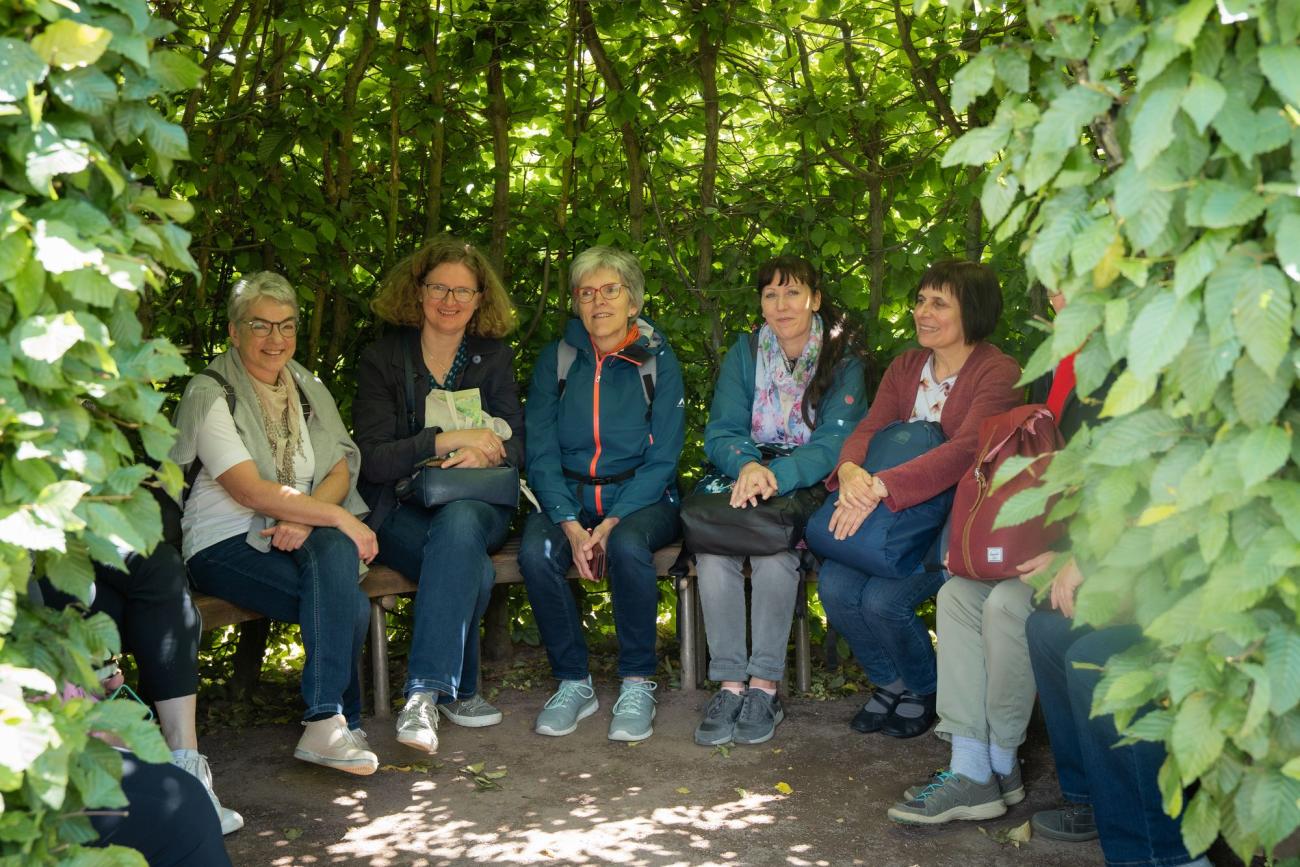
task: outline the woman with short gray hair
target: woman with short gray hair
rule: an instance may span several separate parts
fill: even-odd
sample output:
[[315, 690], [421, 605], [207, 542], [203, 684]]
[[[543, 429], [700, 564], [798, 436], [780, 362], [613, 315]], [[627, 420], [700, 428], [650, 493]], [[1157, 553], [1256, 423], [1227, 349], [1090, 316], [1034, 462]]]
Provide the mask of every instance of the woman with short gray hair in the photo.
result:
[[618, 670], [622, 683], [607, 736], [615, 741], [639, 741], [651, 736], [655, 705], [657, 578], [652, 554], [678, 537], [678, 499], [675, 483], [676, 465], [684, 440], [684, 395], [680, 367], [664, 336], [643, 316], [644, 278], [636, 258], [625, 252], [598, 245], [578, 255], [572, 265], [572, 304], [578, 318], [569, 321], [562, 339], [543, 348], [536, 365], [525, 410], [526, 452], [530, 484], [543, 508], [526, 520], [518, 559], [538, 627], [559, 686], [536, 720], [535, 731], [548, 736], [566, 735], [597, 709], [580, 614], [566, 579], [572, 564], [584, 580], [609, 580], [620, 652]]
[[376, 535], [360, 520], [368, 510], [355, 489], [361, 456], [343, 424], [333, 397], [315, 375], [292, 360], [298, 327], [297, 295], [284, 276], [260, 271], [235, 285], [228, 303], [230, 347], [189, 382], [177, 411], [178, 440], [170, 455], [192, 481], [184, 503], [182, 519], [182, 555], [199, 590], [275, 619], [300, 624], [306, 656], [300, 688], [307, 706], [304, 732], [295, 751], [296, 758], [355, 774], [373, 774], [378, 760], [359, 731], [361, 703], [357, 666], [368, 626], [369, 602], [358, 586], [359, 561], [370, 562], [377, 553]]

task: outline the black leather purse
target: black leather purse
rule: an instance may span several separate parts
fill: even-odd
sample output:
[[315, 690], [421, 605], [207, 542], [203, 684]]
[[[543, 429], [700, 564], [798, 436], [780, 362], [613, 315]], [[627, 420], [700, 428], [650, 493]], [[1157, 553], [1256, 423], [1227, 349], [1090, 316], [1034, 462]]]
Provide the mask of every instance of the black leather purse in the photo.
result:
[[[442, 468], [443, 458], [435, 457], [418, 464], [411, 476], [398, 482], [395, 490], [399, 499], [413, 501], [427, 508], [443, 505], [458, 500], [477, 500], [493, 505], [517, 508], [520, 494], [520, 478], [518, 468], [510, 465], [495, 467], [464, 468], [460, 467]], [[417, 434], [420, 428], [415, 408], [413, 346], [411, 341], [404, 355], [405, 382], [409, 435]]]
[[[730, 491], [716, 493], [701, 491], [708, 479], [707, 475], [694, 492], [683, 500], [680, 514], [686, 546], [692, 553], [716, 554], [734, 556], [766, 556], [794, 549], [802, 539], [808, 522], [827, 497], [827, 490], [819, 484], [765, 500], [759, 500], [756, 506], [734, 509], [730, 504]], [[780, 454], [762, 449], [764, 465]]]

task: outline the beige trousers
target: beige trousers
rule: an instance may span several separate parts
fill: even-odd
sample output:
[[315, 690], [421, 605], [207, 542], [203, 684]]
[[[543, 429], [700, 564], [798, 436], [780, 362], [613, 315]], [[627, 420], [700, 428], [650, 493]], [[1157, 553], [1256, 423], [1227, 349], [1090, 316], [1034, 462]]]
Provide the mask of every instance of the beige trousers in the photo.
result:
[[1017, 579], [980, 581], [954, 576], [942, 586], [937, 597], [938, 734], [942, 737], [962, 736], [1008, 748], [1018, 747], [1023, 741], [1036, 692], [1025, 635], [1025, 621], [1033, 609], [1033, 588]]

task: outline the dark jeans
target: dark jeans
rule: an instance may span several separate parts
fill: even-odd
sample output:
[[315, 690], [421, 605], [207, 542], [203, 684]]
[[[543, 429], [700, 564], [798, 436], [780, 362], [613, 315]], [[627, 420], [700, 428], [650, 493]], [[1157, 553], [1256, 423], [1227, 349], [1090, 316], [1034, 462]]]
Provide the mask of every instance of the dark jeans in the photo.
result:
[[342, 712], [352, 729], [360, 726], [362, 708], [357, 666], [368, 628], [369, 601], [359, 588], [357, 547], [345, 534], [333, 528], [315, 528], [298, 550], [260, 552], [249, 546], [242, 535], [223, 540], [194, 554], [187, 563], [199, 590], [280, 621], [299, 624], [307, 656], [300, 685], [307, 708], [304, 720]]
[[123, 751], [122, 789], [128, 800], [126, 810], [105, 810], [110, 815], [91, 815], [90, 821], [99, 838], [92, 846], [120, 845], [142, 852], [150, 867], [230, 867], [231, 863], [224, 847], [219, 820], [206, 791], [196, 777], [170, 764], [151, 764], [143, 762], [129, 752]]
[[847, 641], [855, 657], [874, 684], [885, 685], [901, 679], [907, 689], [919, 694], [933, 694], [937, 688], [936, 658], [928, 629], [916, 614], [916, 606], [937, 593], [944, 580], [942, 572], [917, 572], [907, 578], [899, 579], [870, 576], [834, 561], [825, 560], [818, 574], [818, 592], [830, 625]]
[[1054, 611], [1035, 611], [1026, 622], [1028, 646], [1063, 797], [1070, 802], [1092, 805], [1107, 865], [1149, 865], [1155, 867], [1183, 864], [1191, 860], [1182, 842], [1178, 821], [1165, 814], [1156, 775], [1166, 756], [1162, 745], [1146, 742], [1116, 748], [1119, 738], [1111, 715], [1090, 719], [1093, 690], [1100, 678], [1099, 671], [1074, 668], [1074, 662], [1100, 665], [1141, 638], [1137, 626], [1109, 628], [1097, 631], [1072, 629], [1073, 622]]
[[[673, 542], [679, 535], [678, 506], [663, 500], [633, 513], [622, 519], [608, 536], [606, 551], [608, 578], [613, 601], [614, 618], [619, 647], [618, 674], [622, 677], [651, 677], [656, 671], [656, 620], [658, 604], [658, 576], [653, 560], [654, 551]], [[542, 512], [528, 515], [520, 547], [519, 560], [529, 599], [555, 677], [562, 680], [579, 680], [588, 677], [588, 650], [582, 628], [581, 616], [566, 577], [574, 556], [564, 531]], [[585, 527], [599, 522], [592, 515], [580, 516]]]
[[[185, 567], [175, 547], [161, 542], [148, 557], [132, 554], [126, 558], [127, 573], [95, 563], [95, 594], [90, 610], [94, 612], [104, 611], [116, 623], [124, 649], [134, 656], [139, 675], [139, 692], [146, 701], [155, 702], [196, 694], [198, 681], [197, 656], [202, 624], [190, 594]], [[43, 578], [42, 595], [47, 605], [59, 608], [75, 601], [74, 597], [56, 590]]]
[[380, 562], [418, 581], [419, 589], [415, 599], [414, 626], [405, 689], [408, 696], [415, 689], [437, 690], [445, 700], [471, 697], [478, 688], [480, 639], [479, 626], [496, 579], [490, 555], [501, 547], [506, 539], [511, 510], [474, 500], [462, 500], [431, 509], [408, 503], [399, 504], [385, 520], [378, 532]]

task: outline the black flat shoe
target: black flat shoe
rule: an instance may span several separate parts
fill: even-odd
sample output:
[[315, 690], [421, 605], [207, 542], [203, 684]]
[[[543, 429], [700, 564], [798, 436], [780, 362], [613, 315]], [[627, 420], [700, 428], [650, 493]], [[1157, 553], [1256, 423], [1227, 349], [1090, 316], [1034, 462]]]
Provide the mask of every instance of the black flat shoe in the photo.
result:
[[[913, 738], [926, 733], [937, 720], [937, 715], [935, 707], [936, 693], [921, 695], [906, 689], [896, 703], [894, 709], [880, 727], [880, 731], [887, 736], [902, 739]], [[896, 713], [897, 705], [908, 704], [921, 706], [924, 710], [919, 717], [903, 717]]]
[[881, 730], [885, 722], [889, 719], [900, 699], [899, 695], [882, 688], [876, 688], [873, 693], [873, 698], [879, 698], [880, 702], [886, 705], [886, 710], [881, 712], [869, 710], [870, 700], [855, 714], [850, 723], [851, 729], [863, 733], [872, 733]]

